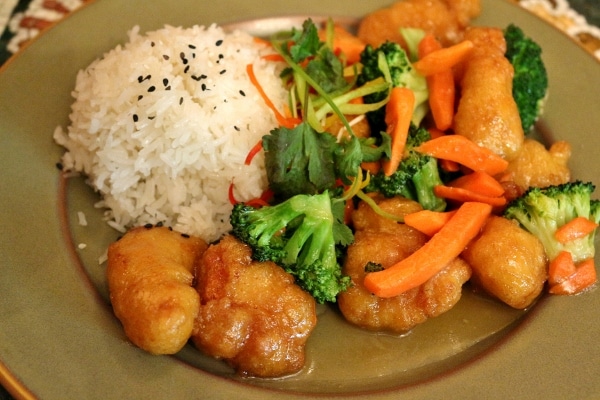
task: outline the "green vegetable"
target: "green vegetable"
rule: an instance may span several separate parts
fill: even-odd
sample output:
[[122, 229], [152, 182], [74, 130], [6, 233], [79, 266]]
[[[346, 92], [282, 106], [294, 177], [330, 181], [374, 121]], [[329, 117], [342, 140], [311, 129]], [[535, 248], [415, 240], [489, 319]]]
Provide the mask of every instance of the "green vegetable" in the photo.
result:
[[570, 251], [575, 262], [581, 261], [594, 256], [594, 234], [562, 244], [553, 236], [558, 228], [576, 217], [584, 217], [596, 222], [600, 222], [600, 201], [591, 199], [595, 186], [589, 182], [576, 181], [568, 183], [541, 188], [531, 187], [523, 195], [509, 203], [504, 212], [506, 218], [518, 221], [522, 227], [540, 239], [550, 260], [554, 259], [559, 252], [563, 250]]
[[530, 132], [534, 124], [542, 113], [548, 89], [548, 79], [547, 72], [542, 57], [542, 49], [534, 40], [524, 34], [523, 30], [511, 23], [504, 31], [504, 35], [507, 46], [505, 56], [510, 61], [514, 69], [513, 86], [513, 96], [517, 105], [521, 119], [523, 129], [526, 133]]
[[274, 261], [295, 277], [299, 285], [308, 292], [320, 303], [336, 301], [336, 295], [350, 286], [350, 278], [342, 274], [337, 251], [353, 242], [353, 233], [343, 222], [343, 202], [332, 199], [327, 191], [316, 195], [296, 195], [279, 204], [263, 207], [258, 209], [239, 203], [234, 206], [230, 219], [233, 229], [233, 234], [253, 249], [253, 259], [260, 261]]
[[[415, 71], [407, 54], [398, 43], [386, 42], [376, 48], [368, 44], [361, 54], [361, 63], [363, 67], [356, 82], [360, 85], [383, 76], [394, 87], [407, 87], [415, 92], [415, 110], [412, 121], [417, 127], [428, 112], [428, 98], [429, 94], [426, 79]], [[377, 110], [366, 113], [373, 135], [386, 130], [385, 120], [385, 106]], [[365, 103], [376, 103], [387, 97], [389, 89], [364, 96]]]
[[430, 132], [424, 128], [411, 125], [408, 135], [404, 157], [397, 170], [389, 177], [381, 173], [373, 176], [367, 190], [379, 192], [388, 197], [399, 195], [419, 202], [424, 209], [441, 211], [446, 208], [445, 200], [436, 196], [433, 191], [434, 186], [443, 184], [440, 175], [436, 159], [418, 152], [413, 149], [430, 138]]

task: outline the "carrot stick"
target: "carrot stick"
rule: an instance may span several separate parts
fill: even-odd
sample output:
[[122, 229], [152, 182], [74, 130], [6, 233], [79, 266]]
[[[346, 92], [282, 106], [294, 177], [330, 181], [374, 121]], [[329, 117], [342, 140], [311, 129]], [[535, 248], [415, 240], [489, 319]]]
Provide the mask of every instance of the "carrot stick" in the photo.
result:
[[555, 232], [555, 238], [561, 243], [566, 243], [572, 241], [576, 239], [582, 238], [595, 231], [598, 226], [598, 224], [584, 217], [576, 217], [558, 228]]
[[466, 59], [475, 45], [469, 40], [465, 40], [449, 47], [439, 49], [428, 54], [414, 63], [413, 66], [417, 72], [424, 76], [429, 76], [446, 70], [450, 70], [457, 65]]
[[392, 141], [390, 159], [383, 162], [383, 171], [386, 176], [392, 175], [396, 170], [402, 159], [410, 126], [415, 103], [415, 97], [413, 91], [404, 87], [394, 87], [391, 91], [390, 98], [386, 106], [386, 110], [385, 121], [387, 125], [387, 132], [390, 136]]
[[[333, 49], [341, 51], [346, 57], [348, 64], [353, 64], [360, 61], [360, 55], [366, 46], [365, 42], [342, 27], [338, 25], [334, 25], [333, 30]], [[325, 41], [326, 35], [326, 30], [319, 30], [319, 36], [320, 40]]]
[[486, 196], [493, 197], [503, 196], [505, 190], [501, 183], [493, 177], [485, 172], [481, 171], [475, 171], [455, 179], [447, 184], [449, 186], [469, 190]]
[[381, 271], [369, 273], [364, 277], [364, 286], [378, 297], [394, 297], [424, 283], [443, 269], [463, 251], [466, 246], [478, 233], [492, 211], [492, 207], [485, 203], [469, 202], [462, 205], [445, 225], [420, 248], [406, 258], [391, 266]]
[[253, 64], [247, 64], [246, 69], [247, 73], [252, 84], [255, 86], [266, 105], [271, 109], [280, 125], [290, 129], [294, 128], [299, 122], [295, 119], [291, 118], [287, 118], [277, 110], [275, 106], [269, 98], [260, 84], [254, 72]]
[[[426, 77], [429, 94], [428, 101], [434, 122], [437, 128], [443, 131], [451, 128], [454, 116], [456, 87], [455, 86], [454, 75], [451, 68], [430, 75]], [[418, 50], [419, 60], [434, 52], [442, 49], [441, 43], [431, 34], [426, 34], [419, 43]]]
[[572, 254], [568, 251], [564, 250], [559, 252], [557, 256], [549, 263], [548, 276], [548, 282], [550, 286], [552, 286], [563, 282], [576, 272], [576, 266], [573, 259]]
[[552, 294], [563, 295], [571, 295], [579, 293], [593, 285], [597, 280], [597, 276], [593, 258], [590, 258], [578, 264], [576, 271], [567, 279], [560, 283], [554, 285], [549, 288], [549, 292]]
[[440, 230], [450, 219], [457, 211], [438, 212], [429, 210], [421, 210], [404, 215], [404, 223], [407, 225], [412, 227], [429, 236], [432, 236]]
[[435, 195], [438, 197], [459, 202], [479, 202], [488, 204], [495, 207], [500, 207], [505, 205], [507, 201], [505, 197], [501, 196], [487, 196], [471, 190], [443, 185], [436, 185], [433, 190]]
[[467, 167], [474, 171], [483, 171], [493, 176], [506, 170], [509, 163], [500, 156], [488, 149], [480, 146], [462, 135], [453, 134], [449, 134], [425, 142], [415, 148], [418, 151], [436, 158], [451, 160]]

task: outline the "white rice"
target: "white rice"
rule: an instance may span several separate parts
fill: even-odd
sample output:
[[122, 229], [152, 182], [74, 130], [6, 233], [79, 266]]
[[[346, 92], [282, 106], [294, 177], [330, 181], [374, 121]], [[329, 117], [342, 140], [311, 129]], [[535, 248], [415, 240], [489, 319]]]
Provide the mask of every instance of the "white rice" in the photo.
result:
[[233, 181], [236, 199], [243, 201], [260, 196], [267, 186], [262, 154], [258, 155], [249, 166], [243, 165], [249, 150], [278, 123], [248, 78], [245, 65], [252, 63], [257, 78], [269, 97], [281, 110], [287, 96], [279, 78], [280, 64], [262, 60], [259, 56], [273, 52], [267, 46], [256, 42], [250, 35], [239, 31], [228, 33], [216, 25], [207, 27], [197, 26], [187, 29], [169, 26], [142, 35], [136, 26], [129, 34], [129, 42], [110, 51], [77, 75], [69, 127], [58, 127], [54, 134], [55, 141], [66, 148], [62, 161], [65, 170], [82, 171], [88, 178], [89, 184], [103, 196], [97, 207], [105, 207], [108, 224], [121, 231], [136, 225], [163, 223], [183, 232], [214, 241], [230, 229], [229, 216], [232, 207], [228, 197], [229, 186]]

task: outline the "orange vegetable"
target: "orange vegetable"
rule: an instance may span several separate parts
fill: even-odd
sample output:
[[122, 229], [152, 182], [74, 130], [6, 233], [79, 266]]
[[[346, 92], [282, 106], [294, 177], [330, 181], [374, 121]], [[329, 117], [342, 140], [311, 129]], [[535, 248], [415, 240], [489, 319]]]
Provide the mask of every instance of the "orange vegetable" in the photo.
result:
[[413, 65], [417, 72], [424, 76], [429, 76], [446, 70], [450, 70], [468, 57], [475, 45], [469, 40], [465, 40], [454, 45], [434, 51], [428, 54], [414, 63]]
[[404, 215], [404, 223], [407, 225], [412, 227], [429, 236], [432, 236], [438, 232], [450, 219], [457, 211], [438, 212], [429, 210], [421, 210], [416, 212], [411, 213]]
[[252, 63], [246, 66], [246, 70], [249, 77], [250, 81], [253, 85], [258, 91], [263, 100], [267, 106], [271, 109], [280, 125], [290, 129], [294, 128], [300, 121], [300, 120], [293, 118], [287, 118], [282, 114], [277, 109], [267, 95], [262, 87], [258, 81], [254, 72]]
[[[340, 50], [346, 57], [348, 64], [353, 64], [360, 61], [360, 53], [365, 49], [366, 43], [339, 25], [334, 25], [333, 40], [333, 47], [334, 51]], [[319, 30], [319, 36], [320, 40], [325, 41], [326, 39], [326, 30]]]
[[596, 274], [594, 259], [590, 257], [590, 259], [585, 260], [578, 264], [575, 272], [565, 280], [560, 283], [550, 286], [549, 291], [551, 294], [564, 295], [573, 295], [581, 292], [595, 284], [597, 280], [597, 272]]
[[469, 202], [461, 205], [449, 221], [419, 249], [401, 261], [381, 271], [369, 273], [365, 276], [364, 286], [378, 297], [394, 297], [424, 283], [443, 269], [462, 252], [468, 243], [477, 235], [491, 213], [492, 207], [486, 203]]
[[[434, 122], [437, 128], [443, 131], [449, 129], [452, 125], [454, 116], [456, 91], [453, 70], [449, 68], [442, 71], [430, 75], [426, 77], [429, 94], [428, 101]], [[419, 58], [421, 59], [434, 52], [442, 49], [441, 43], [431, 34], [426, 34], [419, 44], [418, 49]]]
[[582, 238], [590, 234], [595, 231], [598, 226], [598, 224], [584, 217], [577, 217], [566, 223], [557, 229], [555, 233], [555, 237], [557, 241], [563, 244], [577, 239]]
[[451, 160], [467, 167], [474, 171], [483, 171], [493, 176], [506, 170], [508, 162], [500, 156], [488, 149], [480, 146], [462, 135], [453, 134], [449, 134], [425, 142], [415, 148], [418, 151], [436, 158], [441, 159]]
[[448, 186], [465, 189], [490, 197], [496, 197], [504, 195], [505, 190], [501, 183], [493, 177], [487, 173], [482, 171], [475, 171], [473, 172], [459, 177], [448, 183]]
[[460, 202], [479, 202], [488, 204], [495, 207], [499, 207], [504, 206], [507, 202], [506, 198], [502, 196], [487, 196], [471, 190], [443, 185], [438, 185], [433, 188], [434, 193], [437, 197]]
[[407, 88], [401, 87], [394, 87], [391, 91], [390, 98], [386, 106], [386, 110], [385, 121], [387, 125], [387, 132], [390, 136], [392, 141], [391, 147], [391, 155], [389, 160], [383, 162], [383, 171], [386, 176], [389, 176], [395, 172], [402, 159], [410, 126], [415, 104], [415, 97], [413, 91]]
[[576, 266], [573, 259], [572, 254], [568, 251], [563, 250], [549, 263], [548, 276], [548, 284], [551, 286], [563, 282], [576, 272]]

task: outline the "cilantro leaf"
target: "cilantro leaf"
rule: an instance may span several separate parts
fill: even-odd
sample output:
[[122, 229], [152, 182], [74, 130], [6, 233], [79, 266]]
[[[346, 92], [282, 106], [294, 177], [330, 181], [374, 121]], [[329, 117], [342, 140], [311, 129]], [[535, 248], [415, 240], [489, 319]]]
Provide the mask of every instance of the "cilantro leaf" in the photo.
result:
[[292, 38], [293, 43], [289, 48], [289, 54], [294, 62], [300, 63], [305, 59], [316, 54], [322, 45], [318, 35], [318, 31], [311, 19], [307, 19], [303, 23], [302, 31], [295, 28], [292, 29]]
[[324, 47], [319, 52], [315, 58], [309, 62], [306, 68], [307, 73], [326, 93], [330, 93], [336, 90], [346, 87], [348, 84], [344, 78], [343, 73], [344, 68], [341, 61], [333, 52], [330, 48]]
[[263, 147], [265, 151], [265, 164], [270, 187], [276, 195], [287, 198], [300, 193], [309, 194], [315, 194], [327, 189], [334, 187], [336, 179], [333, 156], [336, 144], [335, 139], [332, 135], [325, 133], [318, 133], [305, 121], [292, 129], [282, 127], [272, 130], [270, 135], [263, 136]]

